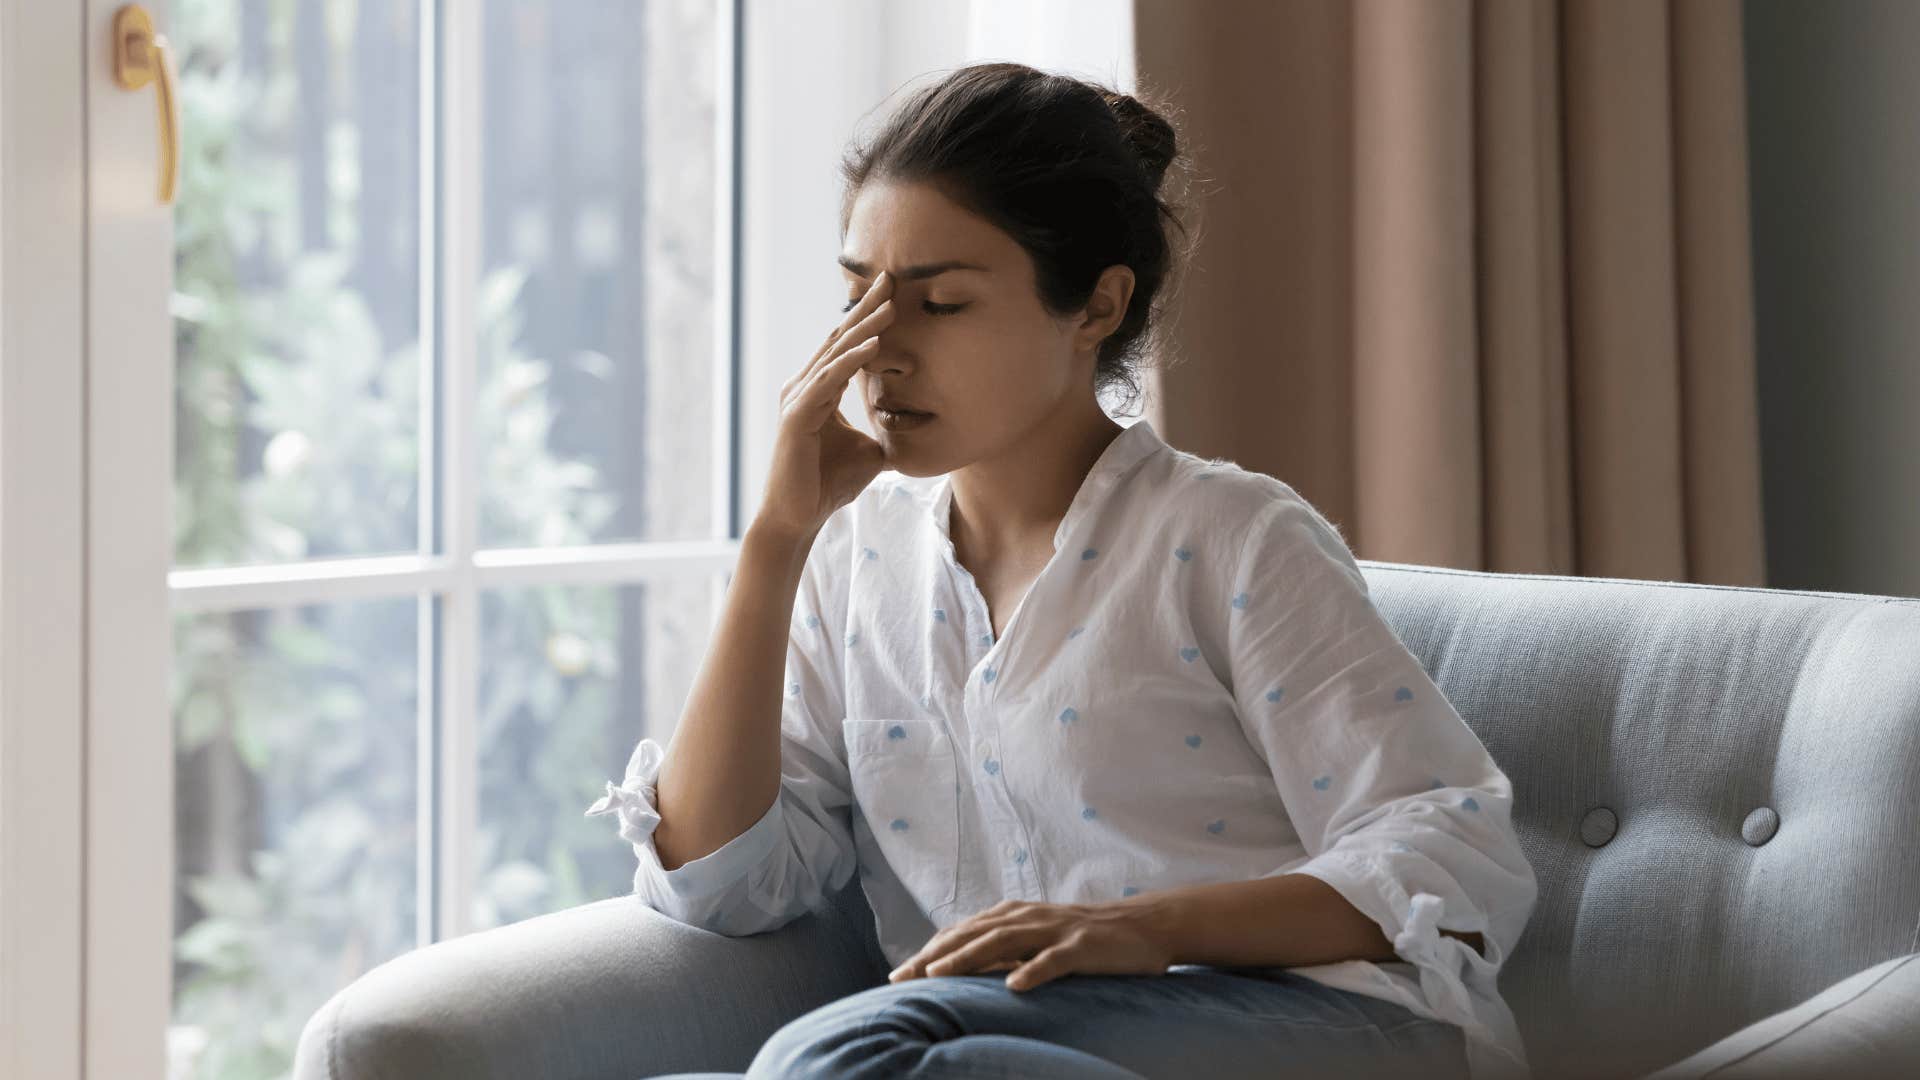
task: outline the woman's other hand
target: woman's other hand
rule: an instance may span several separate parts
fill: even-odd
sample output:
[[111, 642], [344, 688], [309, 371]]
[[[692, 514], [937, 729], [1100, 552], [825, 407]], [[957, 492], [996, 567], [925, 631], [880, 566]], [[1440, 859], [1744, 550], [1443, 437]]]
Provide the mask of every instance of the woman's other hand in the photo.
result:
[[1173, 959], [1142, 917], [1142, 908], [1132, 904], [1051, 904], [1008, 899], [936, 933], [919, 951], [888, 976], [891, 983], [926, 975], [970, 974], [1012, 969], [1005, 982], [1011, 990], [1025, 990], [1069, 973], [1110, 974], [1165, 974]]

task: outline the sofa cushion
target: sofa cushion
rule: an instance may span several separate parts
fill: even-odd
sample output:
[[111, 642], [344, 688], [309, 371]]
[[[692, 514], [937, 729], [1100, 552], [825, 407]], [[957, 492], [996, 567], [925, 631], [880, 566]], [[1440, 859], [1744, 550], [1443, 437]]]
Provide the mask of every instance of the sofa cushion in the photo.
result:
[[1691, 1080], [1712, 1077], [1722, 1080], [1783, 1080], [1802, 1077], [1848, 1078], [1920, 1077], [1920, 952], [1895, 957], [1838, 982], [1799, 1005], [1761, 1019], [1685, 1059], [1651, 1074], [1646, 1080]]

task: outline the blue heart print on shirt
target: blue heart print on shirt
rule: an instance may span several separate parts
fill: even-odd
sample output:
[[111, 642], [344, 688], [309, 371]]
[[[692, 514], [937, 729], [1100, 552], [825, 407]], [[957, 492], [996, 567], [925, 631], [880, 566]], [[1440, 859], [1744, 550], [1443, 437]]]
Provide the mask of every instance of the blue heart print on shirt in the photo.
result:
[[983, 763], [983, 767], [989, 775], [996, 775], [1000, 769], [1000, 763], [995, 759], [989, 758]]
[[879, 555], [877, 551], [870, 547], [864, 547], [863, 550], [864, 557], [869, 561], [878, 559]]
[[984, 670], [982, 677], [984, 682], [989, 683], [993, 682], [996, 676], [996, 670], [990, 667]]
[[1412, 700], [1414, 696], [1412, 691], [1408, 687], [1402, 686], [1395, 691], [1394, 700], [1403, 702]]
[[1078, 720], [1078, 713], [1073, 707], [1066, 707], [1058, 716], [1059, 721], [1063, 724], [1068, 724]]
[[1268, 702], [1277, 702], [1280, 698], [1284, 691], [1284, 687], [1268, 690], [1265, 696]]
[[850, 647], [858, 644], [859, 638], [858, 632], [853, 632], [848, 634], [845, 640], [846, 645]]
[[1179, 547], [1174, 550], [1173, 554], [1183, 563], [1189, 561], [1192, 557], [1192, 553], [1184, 547]]
[[1185, 743], [1190, 747], [1197, 748], [1202, 742], [1202, 737], [1197, 734], [1190, 734], [1185, 737]]
[[1076, 626], [1068, 633], [1067, 637], [1070, 639], [1078, 636], [1085, 631], [1085, 626]]
[[1478, 811], [1480, 807], [1476, 800], [1471, 797], [1467, 797], [1461, 804], [1464, 808], [1470, 811]]
[[1323, 775], [1313, 781], [1313, 787], [1317, 790], [1323, 791], [1327, 790], [1330, 785], [1331, 779], [1330, 775]]
[[800, 684], [796, 682], [791, 682], [788, 687], [789, 696], [794, 697], [798, 697], [800, 692]]
[[1225, 829], [1227, 822], [1223, 819], [1208, 823], [1205, 827], [1208, 832], [1217, 835], [1221, 833]]
[[895, 831], [905, 831], [909, 828], [908, 823], [905, 819], [897, 818], [890, 823], [890, 828]]
[[1241, 592], [1233, 597], [1231, 606], [1237, 610], [1243, 610], [1247, 607], [1249, 596], [1246, 592]]
[[820, 625], [820, 621], [816, 614], [810, 613], [806, 616], [805, 623], [808, 628], [816, 628]]
[[992, 638], [990, 633], [983, 633], [979, 640], [981, 645], [986, 645], [990, 646], [992, 643]]
[[1082, 561], [1088, 561], [1096, 558], [1098, 553], [1096, 548], [1088, 547], [1082, 551], [1081, 556]]
[[946, 614], [944, 609], [935, 608], [933, 612], [933, 618], [938, 622], [946, 623]]
[[1129, 885], [1122, 888], [1121, 897], [1129, 897], [1137, 894], [1140, 890], [1136, 886]]
[[1089, 806], [1082, 809], [1081, 815], [1084, 820], [1093, 820], [1097, 815], [1096, 809]]
[[1431, 783], [1429, 790], [1436, 790], [1447, 786], [1440, 778], [1434, 778]]
[[896, 724], [890, 727], [887, 732], [888, 739], [904, 739], [908, 734], [902, 725]]
[[1200, 651], [1195, 647], [1182, 647], [1179, 651], [1180, 657], [1185, 661], [1190, 663], [1197, 659], [1200, 655]]

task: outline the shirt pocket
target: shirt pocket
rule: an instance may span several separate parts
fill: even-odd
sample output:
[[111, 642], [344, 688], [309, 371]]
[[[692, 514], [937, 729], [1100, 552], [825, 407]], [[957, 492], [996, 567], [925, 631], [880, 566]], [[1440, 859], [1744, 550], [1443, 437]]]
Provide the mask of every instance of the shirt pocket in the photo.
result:
[[958, 775], [952, 742], [943, 727], [927, 719], [848, 719], [842, 720], [854, 799], [888, 865], [929, 916], [956, 899], [959, 863], [959, 808]]

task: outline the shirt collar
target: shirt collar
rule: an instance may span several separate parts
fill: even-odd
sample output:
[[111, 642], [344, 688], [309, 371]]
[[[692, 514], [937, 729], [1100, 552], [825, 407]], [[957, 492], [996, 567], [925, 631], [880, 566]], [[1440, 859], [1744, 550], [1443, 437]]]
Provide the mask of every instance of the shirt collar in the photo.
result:
[[[1057, 551], [1071, 529], [1097, 506], [1106, 492], [1135, 465], [1166, 445], [1147, 419], [1142, 418], [1127, 426], [1112, 438], [1083, 480], [1054, 534], [1053, 545]], [[929, 511], [938, 534], [950, 544], [950, 510], [952, 495], [952, 473], [942, 475], [935, 487]]]

